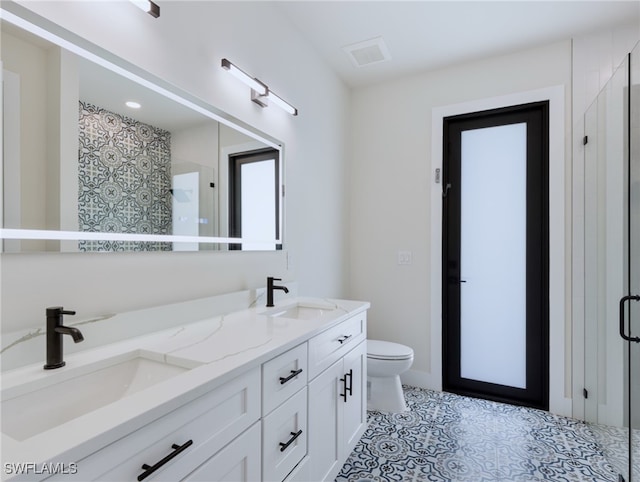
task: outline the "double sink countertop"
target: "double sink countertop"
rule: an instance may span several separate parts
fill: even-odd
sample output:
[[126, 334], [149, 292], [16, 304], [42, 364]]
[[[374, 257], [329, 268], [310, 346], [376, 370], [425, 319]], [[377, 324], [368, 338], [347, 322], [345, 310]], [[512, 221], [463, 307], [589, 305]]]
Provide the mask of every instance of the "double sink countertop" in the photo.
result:
[[[230, 380], [350, 317], [369, 308], [369, 302], [299, 297], [277, 301], [275, 308], [249, 308], [180, 325], [179, 319], [173, 327], [74, 353], [65, 356], [66, 366], [53, 370], [44, 370], [41, 363], [29, 365], [2, 373], [2, 463], [71, 463], [83, 458]], [[189, 303], [185, 303], [181, 309], [188, 309]]]

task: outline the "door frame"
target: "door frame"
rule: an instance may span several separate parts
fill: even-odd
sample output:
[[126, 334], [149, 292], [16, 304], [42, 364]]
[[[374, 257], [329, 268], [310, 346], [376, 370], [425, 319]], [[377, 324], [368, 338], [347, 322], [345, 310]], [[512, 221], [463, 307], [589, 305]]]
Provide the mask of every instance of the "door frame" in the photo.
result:
[[[549, 270], [548, 261], [548, 101], [544, 101], [470, 113], [444, 119], [444, 143], [448, 146], [443, 162], [443, 184], [447, 185], [443, 223], [443, 268], [442, 272], [443, 296], [443, 332], [443, 388], [454, 393], [548, 410], [548, 324], [548, 274]], [[497, 128], [524, 124], [526, 133], [525, 182], [525, 232], [525, 292], [526, 304], [524, 313], [525, 333], [525, 387], [516, 387], [477, 379], [465, 378], [462, 374], [462, 287], [460, 283], [451, 283], [452, 275], [459, 278], [463, 275], [462, 268], [463, 195], [460, 190], [463, 174], [462, 134], [480, 129]], [[458, 262], [456, 269], [444, 266], [449, 259]], [[493, 177], [500, 177], [501, 173], [495, 172]]]
[[430, 333], [430, 373], [422, 382], [424, 386], [442, 391], [442, 188], [437, 172], [442, 173], [443, 161], [443, 118], [451, 116], [534, 102], [549, 101], [549, 368], [549, 411], [560, 415], [572, 416], [571, 385], [571, 347], [566, 344], [571, 341], [570, 304], [566, 297], [567, 289], [566, 283], [570, 278], [571, 271], [566, 265], [566, 231], [565, 215], [567, 190], [566, 177], [565, 152], [570, 141], [570, 128], [565, 121], [565, 112], [569, 109], [565, 100], [564, 85], [550, 87], [503, 96], [438, 107], [432, 110], [431, 163], [431, 186], [430, 239], [431, 243], [430, 262], [431, 310]]

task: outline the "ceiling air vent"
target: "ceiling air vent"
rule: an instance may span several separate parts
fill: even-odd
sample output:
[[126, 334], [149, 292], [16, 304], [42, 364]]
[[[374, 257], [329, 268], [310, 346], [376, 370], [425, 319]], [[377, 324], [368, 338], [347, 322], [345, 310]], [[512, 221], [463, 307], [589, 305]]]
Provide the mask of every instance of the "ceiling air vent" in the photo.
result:
[[382, 37], [378, 37], [373, 39], [360, 42], [343, 47], [343, 49], [347, 54], [352, 62], [357, 67], [361, 67], [386, 61], [391, 59], [389, 51]]

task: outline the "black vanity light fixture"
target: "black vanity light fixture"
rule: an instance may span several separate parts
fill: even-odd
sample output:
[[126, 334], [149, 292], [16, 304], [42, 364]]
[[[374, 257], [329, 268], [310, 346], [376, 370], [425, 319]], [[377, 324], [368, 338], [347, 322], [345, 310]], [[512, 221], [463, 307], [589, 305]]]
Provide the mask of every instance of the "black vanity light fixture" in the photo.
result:
[[252, 77], [225, 58], [221, 60], [221, 67], [237, 78], [251, 88], [251, 100], [262, 107], [267, 107], [270, 101], [295, 117], [298, 113], [297, 109], [270, 90], [268, 86], [256, 78]]
[[160, 15], [160, 8], [157, 4], [150, 0], [132, 0], [130, 1], [144, 11], [148, 13], [155, 18], [158, 18]]

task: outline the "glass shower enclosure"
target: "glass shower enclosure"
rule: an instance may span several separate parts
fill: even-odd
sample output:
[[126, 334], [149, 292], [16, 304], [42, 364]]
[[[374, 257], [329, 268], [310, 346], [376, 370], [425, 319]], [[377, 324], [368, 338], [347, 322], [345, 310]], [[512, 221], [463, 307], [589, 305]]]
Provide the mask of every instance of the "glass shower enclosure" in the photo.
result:
[[640, 47], [636, 46], [620, 66], [585, 114], [584, 158], [585, 190], [584, 206], [585, 212], [584, 228], [585, 250], [584, 278], [585, 286], [585, 391], [585, 420], [593, 423], [592, 428], [621, 482], [640, 481]]
[[629, 350], [628, 376], [629, 384], [629, 404], [628, 408], [630, 424], [630, 462], [631, 480], [640, 482], [640, 305], [640, 46], [637, 45], [630, 55], [630, 82], [629, 91], [630, 98], [629, 107], [630, 111], [629, 134], [630, 153], [629, 172], [629, 246], [628, 253], [629, 287], [628, 296], [633, 296], [635, 302], [631, 302], [630, 311], [628, 319], [629, 336], [636, 339], [628, 342]]

